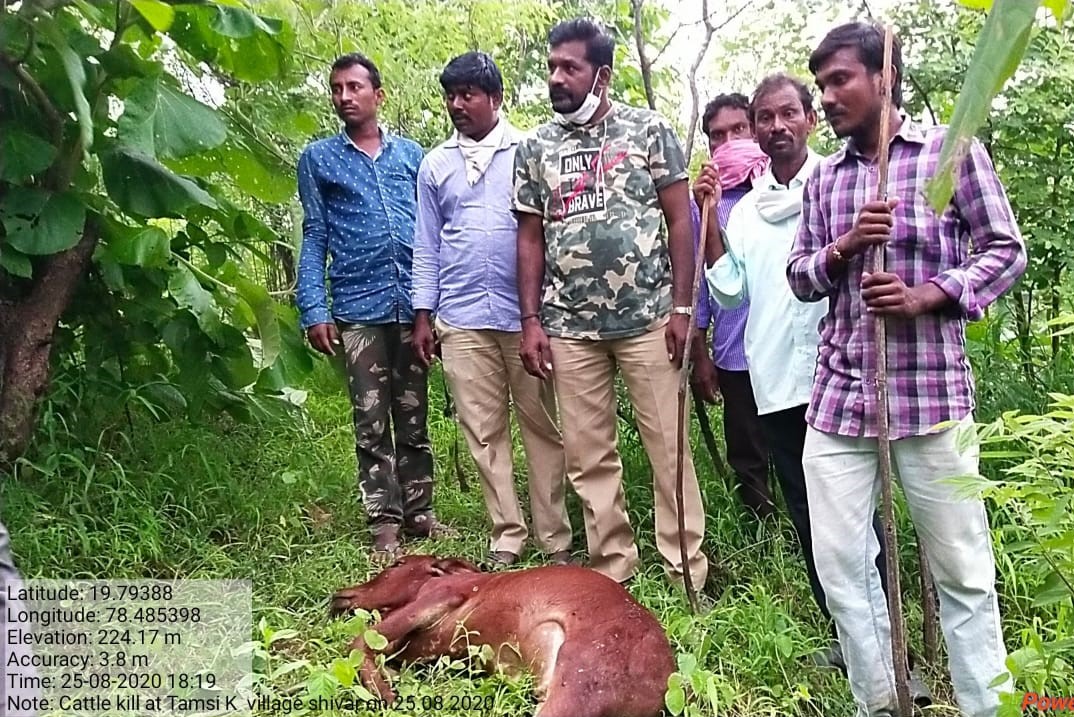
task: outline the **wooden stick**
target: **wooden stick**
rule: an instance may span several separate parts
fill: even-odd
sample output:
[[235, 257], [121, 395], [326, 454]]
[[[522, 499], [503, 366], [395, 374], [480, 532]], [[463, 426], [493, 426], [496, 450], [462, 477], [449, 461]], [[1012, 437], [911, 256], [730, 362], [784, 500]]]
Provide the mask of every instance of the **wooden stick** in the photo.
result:
[[918, 555], [919, 559], [923, 621], [922, 625], [925, 662], [932, 665], [938, 661], [938, 600], [934, 581], [923, 545], [919, 536], [918, 541]]
[[[878, 463], [881, 486], [883, 535], [887, 559], [888, 606], [896, 692], [900, 717], [912, 717], [913, 704], [909, 695], [907, 646], [903, 621], [898, 551], [892, 486], [887, 369], [886, 323], [882, 316], [873, 314], [873, 322], [876, 350], [876, 392], [878, 427]], [[878, 144], [878, 180], [877, 199], [886, 202], [888, 181], [892, 77], [891, 66], [892, 58], [893, 32], [890, 25], [885, 25], [882, 79], [886, 98], [881, 111]], [[885, 249], [881, 244], [873, 247], [871, 259], [871, 273], [884, 272]]]
[[[687, 330], [680, 371], [677, 402], [676, 487], [676, 499], [679, 547], [683, 571], [684, 585], [692, 613], [696, 614], [699, 610], [697, 595], [691, 577], [685, 527], [684, 466], [686, 445], [685, 434], [686, 392], [689, 384], [691, 352], [694, 333], [694, 320], [691, 314], [690, 325]], [[702, 208], [699, 246], [692, 279], [692, 289], [690, 306], [696, 309], [702, 270], [704, 265], [710, 209], [710, 202], [706, 200]]]
[[698, 389], [692, 387], [692, 394], [695, 412], [697, 417], [701, 434], [708, 451], [717, 476], [729, 482], [733, 489], [734, 483], [730, 480], [729, 471], [722, 457], [708, 416], [704, 398]]

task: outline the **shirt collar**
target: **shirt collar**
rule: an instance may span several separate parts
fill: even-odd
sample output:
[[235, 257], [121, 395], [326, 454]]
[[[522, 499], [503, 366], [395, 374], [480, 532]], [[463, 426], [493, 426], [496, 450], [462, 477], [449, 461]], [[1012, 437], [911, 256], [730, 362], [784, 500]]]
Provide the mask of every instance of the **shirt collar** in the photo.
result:
[[[792, 188], [803, 185], [811, 175], [821, 157], [812, 150], [807, 148], [807, 157], [803, 165], [786, 186], [786, 188]], [[770, 165], [764, 174], [752, 183], [754, 188], [771, 189], [783, 188], [784, 186], [775, 178]]]
[[[394, 136], [390, 131], [378, 126], [378, 130], [381, 141], [380, 153], [391, 147], [394, 141]], [[346, 132], [346, 128], [344, 126], [340, 131], [339, 136], [343, 143], [350, 146], [356, 150], [361, 151]]]
[[[922, 127], [915, 122], [904, 112], [900, 110], [901, 124], [890, 140], [893, 141], [897, 138], [909, 143], [925, 144], [925, 135]], [[838, 164], [843, 162], [850, 156], [858, 157], [862, 156], [856, 147], [851, 137], [844, 144], [832, 157], [833, 163]]]
[[[504, 132], [500, 144], [496, 147], [497, 151], [509, 148], [517, 145], [522, 138], [521, 134], [514, 126], [509, 123], [507, 119], [501, 116], [499, 122], [504, 123]], [[447, 148], [459, 147], [458, 134], [456, 130], [442, 145]]]

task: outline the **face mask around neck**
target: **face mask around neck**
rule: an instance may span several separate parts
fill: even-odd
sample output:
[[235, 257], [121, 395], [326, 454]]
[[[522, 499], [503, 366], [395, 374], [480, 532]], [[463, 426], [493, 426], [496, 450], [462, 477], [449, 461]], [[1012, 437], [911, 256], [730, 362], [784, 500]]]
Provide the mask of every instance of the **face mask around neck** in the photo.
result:
[[599, 68], [598, 72], [594, 79], [593, 85], [580, 106], [575, 111], [567, 113], [557, 113], [557, 116], [566, 122], [579, 126], [587, 124], [594, 116], [601, 102], [601, 97], [595, 93], [596, 88], [599, 75]]

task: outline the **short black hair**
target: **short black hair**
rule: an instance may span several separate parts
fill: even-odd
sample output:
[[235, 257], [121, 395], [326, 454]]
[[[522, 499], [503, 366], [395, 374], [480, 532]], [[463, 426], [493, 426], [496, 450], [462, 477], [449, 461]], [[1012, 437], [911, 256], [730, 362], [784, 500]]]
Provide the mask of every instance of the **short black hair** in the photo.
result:
[[750, 105], [750, 101], [744, 94], [735, 92], [729, 93], [719, 94], [706, 104], [702, 117], [701, 125], [702, 133], [708, 136], [708, 126], [712, 119], [722, 110], [727, 108], [736, 109], [740, 109], [749, 114]]
[[604, 28], [593, 20], [586, 18], [577, 18], [569, 20], [562, 21], [553, 27], [549, 34], [548, 39], [549, 46], [554, 48], [567, 42], [578, 41], [584, 42], [586, 46], [586, 59], [595, 69], [604, 66], [612, 67], [614, 54], [614, 40]]
[[501, 73], [495, 62], [488, 54], [478, 51], [471, 51], [453, 58], [445, 67], [439, 78], [442, 88], [446, 91], [454, 87], [465, 86], [473, 86], [490, 95], [503, 95], [503, 81]]
[[339, 70], [343, 70], [358, 65], [365, 67], [368, 72], [373, 88], [377, 89], [381, 88], [381, 78], [379, 70], [375, 63], [369, 57], [357, 52], [351, 52], [343, 55], [337, 58], [331, 66], [330, 75]]
[[784, 73], [775, 73], [762, 79], [754, 91], [749, 109], [749, 118], [751, 123], [755, 123], [755, 107], [758, 100], [762, 97], [778, 89], [789, 86], [795, 90], [801, 103], [803, 111], [807, 115], [814, 110], [812, 92], [808, 85], [797, 78]]
[[[815, 75], [821, 66], [840, 50], [846, 48], [856, 49], [859, 60], [870, 72], [877, 73], [883, 71], [884, 29], [880, 25], [860, 21], [845, 24], [835, 28], [827, 34], [809, 58], [809, 69]], [[892, 100], [895, 106], [901, 108], [902, 104], [902, 95], [903, 65], [899, 37], [894, 35], [892, 47], [892, 64], [895, 69], [895, 75], [892, 90]]]

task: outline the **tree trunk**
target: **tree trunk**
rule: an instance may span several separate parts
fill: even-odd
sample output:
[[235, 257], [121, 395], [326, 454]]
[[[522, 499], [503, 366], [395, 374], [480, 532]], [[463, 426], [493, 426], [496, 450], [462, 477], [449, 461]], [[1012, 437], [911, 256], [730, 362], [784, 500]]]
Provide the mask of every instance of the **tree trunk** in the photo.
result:
[[72, 248], [49, 257], [37, 268], [31, 290], [22, 298], [4, 305], [0, 321], [0, 466], [7, 466], [26, 451], [33, 433], [37, 404], [47, 389], [51, 366], [50, 358], [55, 329], [83, 276], [99, 237], [97, 229], [88, 219], [80, 241]]

